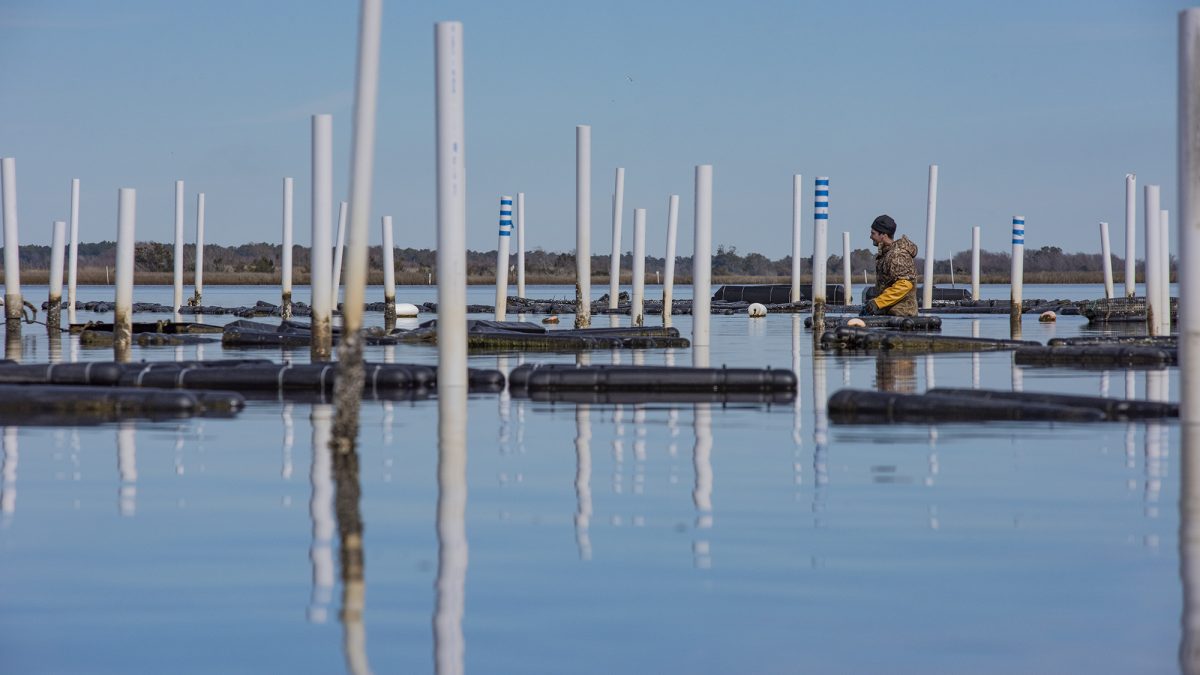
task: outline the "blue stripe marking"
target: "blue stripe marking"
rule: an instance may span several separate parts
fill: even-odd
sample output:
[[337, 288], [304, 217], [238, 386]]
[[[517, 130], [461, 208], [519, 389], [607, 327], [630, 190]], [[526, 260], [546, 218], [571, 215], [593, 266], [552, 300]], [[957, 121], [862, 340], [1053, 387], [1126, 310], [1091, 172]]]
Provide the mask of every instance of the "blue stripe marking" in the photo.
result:
[[1015, 236], [1024, 236], [1025, 233], [1023, 229], [1014, 229], [1012, 233]]
[[828, 195], [829, 191], [827, 187], [826, 188], [822, 188], [818, 187], [814, 192], [818, 195]]
[[817, 179], [816, 181], [816, 185], [821, 186], [828, 186], [829, 184], [829, 180], [827, 179]]
[[501, 202], [502, 205], [512, 205], [512, 200], [506, 199], [502, 199]]
[[1022, 219], [1013, 219], [1013, 225], [1024, 225], [1025, 221]]
[[1019, 240], [1014, 238], [1012, 241], [1013, 244], [1019, 244], [1023, 245], [1025, 240], [1021, 239]]
[[827, 201], [817, 201], [819, 202], [814, 202], [814, 206], [817, 208], [828, 208], [829, 204]]
[[828, 215], [827, 213], [817, 213], [813, 215], [816, 220], [827, 220], [829, 216]]
[[499, 233], [499, 236], [507, 237], [511, 236], [511, 232], [507, 230], [501, 229]]
[[500, 213], [501, 216], [510, 216], [512, 215], [512, 211], [510, 210], [501, 210]]

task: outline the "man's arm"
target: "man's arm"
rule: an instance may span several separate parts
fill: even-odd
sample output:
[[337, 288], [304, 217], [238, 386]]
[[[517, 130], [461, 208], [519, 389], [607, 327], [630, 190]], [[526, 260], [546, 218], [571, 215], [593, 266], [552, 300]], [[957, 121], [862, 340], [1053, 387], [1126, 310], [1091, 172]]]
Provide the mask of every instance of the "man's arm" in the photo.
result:
[[877, 308], [884, 309], [897, 303], [910, 292], [914, 287], [914, 283], [906, 279], [900, 279], [885, 289], [877, 296], [873, 300]]

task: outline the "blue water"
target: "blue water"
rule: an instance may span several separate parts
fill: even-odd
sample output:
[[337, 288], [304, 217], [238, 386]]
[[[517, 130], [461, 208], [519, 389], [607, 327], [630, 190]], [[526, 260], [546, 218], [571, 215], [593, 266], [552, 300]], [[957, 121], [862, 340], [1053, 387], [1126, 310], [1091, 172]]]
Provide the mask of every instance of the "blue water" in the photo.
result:
[[[796, 403], [767, 407], [703, 405], [601, 406], [531, 403], [503, 395], [473, 396], [466, 404], [462, 456], [438, 445], [438, 401], [363, 403], [359, 444], [365, 583], [360, 622], [340, 580], [334, 489], [323, 437], [329, 406], [255, 401], [238, 417], [71, 428], [11, 427], [4, 430], [0, 496], [0, 671], [16, 673], [185, 673], [340, 672], [366, 660], [373, 672], [575, 673], [646, 672], [1152, 673], [1178, 671], [1184, 598], [1180, 572], [1180, 427], [1173, 423], [830, 426], [822, 402], [840, 388], [963, 386], [1124, 396], [1177, 398], [1178, 369], [1137, 373], [1015, 368], [1009, 353], [900, 357], [816, 355], [797, 315], [713, 316], [710, 360], [715, 365], [794, 368], [801, 379]], [[133, 349], [133, 359], [251, 356], [308, 360], [307, 350], [226, 350], [216, 345]], [[591, 363], [691, 364], [693, 349], [589, 353]], [[1008, 337], [1007, 315], [946, 316], [946, 334]], [[213, 286], [205, 290], [207, 304], [236, 305], [274, 299], [274, 288]], [[1022, 337], [1037, 341], [1084, 332], [1080, 316], [1045, 325], [1027, 316]], [[575, 362], [575, 354], [471, 356], [471, 366], [510, 369], [520, 361]], [[435, 363], [432, 347], [369, 348], [368, 360]], [[1098, 298], [1099, 286], [1029, 286], [1026, 298]], [[45, 362], [51, 346], [35, 326], [26, 326], [22, 359]], [[54, 358], [112, 359], [109, 349], [81, 349], [67, 338]], [[401, 287], [399, 301], [436, 300], [431, 287]], [[169, 287], [147, 287], [138, 301], [169, 301]], [[491, 304], [493, 289], [472, 286], [468, 301]], [[80, 299], [108, 299], [111, 288], [81, 288]], [[566, 298], [567, 287], [547, 287], [529, 295]], [[676, 316], [673, 324], [689, 336], [690, 316]], [[1006, 287], [986, 287], [985, 297], [1006, 297]]]

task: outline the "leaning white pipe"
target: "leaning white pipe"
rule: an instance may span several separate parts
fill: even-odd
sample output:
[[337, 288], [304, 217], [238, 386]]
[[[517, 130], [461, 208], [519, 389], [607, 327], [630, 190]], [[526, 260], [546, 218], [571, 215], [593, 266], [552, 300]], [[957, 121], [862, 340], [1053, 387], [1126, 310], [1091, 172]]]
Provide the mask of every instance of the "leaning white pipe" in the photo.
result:
[[802, 174], [794, 174], [793, 179], [792, 249], [790, 302], [795, 303], [801, 301], [801, 252], [802, 218], [801, 214], [802, 204]]
[[1147, 310], [1147, 322], [1150, 335], [1154, 336], [1159, 334], [1161, 325], [1159, 284], [1161, 279], [1158, 269], [1159, 243], [1160, 188], [1156, 185], [1145, 185], [1144, 189], [1145, 249], [1144, 275], [1145, 294]]
[[1124, 284], [1126, 297], [1133, 298], [1136, 294], [1136, 174], [1130, 173], [1125, 175], [1125, 213], [1126, 235], [1125, 266]]
[[516, 212], [517, 250], [517, 291], [518, 297], [526, 298], [525, 275], [525, 238], [524, 215], [524, 202], [525, 194], [520, 191], [517, 196]]
[[286, 176], [283, 180], [283, 199], [281, 273], [281, 311], [283, 318], [291, 318], [291, 307], [293, 279], [293, 199], [294, 187], [293, 178]]
[[184, 232], [185, 208], [184, 180], [176, 180], [175, 185], [174, 255], [173, 266], [173, 312], [178, 314], [183, 304], [184, 284], [184, 252], [185, 236]]
[[311, 253], [310, 257], [311, 321], [313, 336], [311, 354], [314, 361], [328, 360], [331, 349], [331, 305], [332, 271], [330, 257], [331, 244], [332, 176], [332, 115], [318, 114], [312, 116], [312, 138]]
[[1159, 289], [1160, 293], [1160, 304], [1161, 312], [1160, 335], [1171, 335], [1170, 276], [1169, 211], [1163, 208], [1160, 212], [1159, 225], [1159, 240], [1160, 252], [1158, 258], [1160, 277]]
[[934, 276], [936, 221], [938, 170], [938, 165], [932, 163], [929, 167], [927, 197], [927, 211], [924, 271], [924, 280], [922, 292], [922, 309], [931, 309], [934, 285]]
[[331, 308], [337, 308], [340, 294], [343, 265], [348, 209], [348, 203], [344, 201], [340, 203], [337, 231], [336, 246], [332, 265], [333, 283], [331, 290]]
[[134, 271], [136, 191], [130, 188], [121, 188], [119, 192], [117, 248], [116, 253], [116, 281], [114, 326], [113, 330], [114, 350], [118, 360], [124, 360], [131, 343], [131, 321]]
[[1014, 216], [1012, 220], [1012, 249], [1010, 282], [1011, 286], [1010, 304], [1010, 323], [1015, 327], [1019, 328], [1021, 318], [1023, 298], [1023, 259], [1025, 228], [1025, 221], [1024, 216]]
[[68, 323], [75, 323], [77, 275], [78, 244], [79, 206], [80, 179], [72, 179], [71, 184], [70, 215], [70, 243], [69, 247], [67, 273], [68, 297]]
[[576, 148], [577, 154], [576, 179], [576, 315], [574, 324], [576, 328], [585, 328], [590, 326], [590, 306], [591, 302], [590, 273], [591, 256], [590, 252], [591, 176], [591, 126], [579, 124], [576, 128]]
[[844, 305], [848, 305], [852, 304], [853, 298], [852, 285], [853, 287], [851, 263], [850, 233], [844, 230], [842, 239], [843, 249], [843, 283]]
[[507, 294], [508, 288], [509, 245], [513, 227], [512, 217], [513, 201], [511, 196], [501, 196], [496, 267], [496, 273], [495, 304], [494, 317], [496, 321], [506, 321]]
[[195, 260], [194, 291], [194, 304], [198, 306], [202, 304], [203, 282], [204, 227], [205, 223], [205, 194], [199, 192], [197, 202], [197, 226]]
[[712, 165], [697, 165], [695, 171], [694, 228], [693, 278], [693, 346], [707, 349], [710, 345], [711, 277], [712, 205]]
[[60, 326], [60, 322], [62, 299], [66, 226], [66, 221], [55, 221], [53, 224], [51, 249], [47, 325], [48, 331], [57, 331]]
[[676, 252], [676, 243], [679, 199], [678, 195], [669, 196], [666, 249], [664, 264], [663, 287], [663, 305], [662, 314], [665, 325], [669, 325], [673, 307], [673, 288]]
[[394, 320], [396, 316], [396, 300], [395, 267], [393, 235], [393, 220], [391, 216], [383, 216], [382, 221], [382, 256], [384, 287], [385, 320]]
[[645, 265], [645, 233], [646, 209], [634, 209], [634, 239], [632, 267], [632, 278], [633, 288], [631, 312], [633, 326], [644, 326]]
[[1105, 294], [1106, 299], [1112, 299], [1114, 294], [1114, 288], [1109, 233], [1109, 225], [1106, 221], [1099, 224], [1100, 231], [1102, 255], [1102, 264]]
[[1200, 422], [1200, 368], [1196, 365], [1200, 357], [1200, 266], [1182, 261], [1200, 261], [1200, 151], [1200, 100], [1195, 96], [1200, 90], [1200, 9], [1187, 9], [1179, 14], [1177, 165], [1179, 203], [1178, 225], [1179, 293], [1179, 315], [1178, 342], [1180, 382], [1180, 419], [1185, 426]]
[[15, 158], [5, 157], [0, 162], [0, 191], [2, 195], [3, 209], [5, 296], [4, 300], [6, 321], [11, 325], [16, 322], [18, 329], [23, 307], [20, 284], [18, 223]]
[[616, 168], [614, 193], [612, 207], [612, 243], [610, 259], [610, 284], [608, 309], [617, 309], [619, 294], [623, 207], [624, 185], [625, 168], [620, 167]]
[[971, 281], [972, 287], [972, 300], [977, 301], [981, 300], [980, 283], [981, 272], [980, 257], [980, 242], [981, 228], [975, 225], [972, 229], [972, 255], [971, 259], [972, 273]]
[[461, 392], [464, 399], [467, 382], [466, 285], [466, 189], [463, 89], [463, 30], [461, 22], [440, 22], [435, 25], [435, 70], [438, 246], [437, 253], [438, 288], [438, 384]]

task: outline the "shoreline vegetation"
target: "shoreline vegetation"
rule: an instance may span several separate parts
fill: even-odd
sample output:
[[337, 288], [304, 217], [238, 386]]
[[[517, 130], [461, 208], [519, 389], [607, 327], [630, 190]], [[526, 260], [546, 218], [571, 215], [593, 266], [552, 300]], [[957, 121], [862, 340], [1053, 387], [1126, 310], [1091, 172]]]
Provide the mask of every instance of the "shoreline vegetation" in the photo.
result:
[[[204, 283], [208, 285], [280, 285], [281, 245], [260, 243], [237, 246], [205, 245]], [[1103, 284], [1102, 260], [1100, 254], [1064, 253], [1059, 247], [1046, 247], [1025, 252], [1023, 282], [1027, 284]], [[712, 279], [714, 284], [790, 284], [791, 255], [773, 261], [759, 253], [739, 254], [735, 247], [719, 246], [713, 256]], [[527, 286], [575, 284], [575, 257], [573, 252], [557, 253], [536, 249], [525, 252]], [[141, 241], [135, 248], [135, 283], [143, 285], [173, 285], [173, 245]], [[115, 242], [79, 244], [77, 282], [81, 285], [111, 285], [115, 279]], [[399, 248], [394, 250], [396, 285], [425, 285], [436, 282], [436, 250]], [[33, 284], [48, 284], [50, 251], [48, 246], [22, 245], [20, 251], [22, 281]], [[981, 284], [1009, 283], [1011, 258], [1009, 252], [980, 251]], [[468, 285], [494, 285], [496, 251], [468, 251]], [[874, 282], [874, 252], [864, 248], [851, 252], [854, 285]], [[309, 248], [293, 247], [293, 284], [308, 285]], [[955, 252], [953, 278], [956, 286], [970, 286], [971, 251]], [[382, 247], [372, 246], [369, 253], [369, 285], [383, 284]], [[592, 255], [592, 284], [608, 284], [609, 255]], [[656, 286], [666, 265], [663, 258], [646, 257], [646, 284]], [[690, 285], [691, 256], [676, 257], [676, 284]], [[934, 284], [947, 286], [951, 281], [950, 259], [935, 261]], [[188, 244], [184, 254], [184, 285], [193, 286], [194, 246]], [[830, 255], [828, 282], [841, 283], [842, 256]], [[1113, 255], [1112, 266], [1115, 284], [1124, 284], [1124, 259]], [[632, 254], [623, 254], [621, 284], [631, 284]], [[515, 254], [510, 257], [509, 284], [516, 286]], [[1137, 281], [1143, 281], [1143, 264], [1137, 263]], [[1175, 281], [1176, 259], [1171, 258], [1171, 280]], [[804, 273], [801, 282], [809, 284], [812, 274]], [[810, 259], [803, 260], [802, 269], [811, 269]], [[917, 270], [923, 270], [923, 258], [917, 257]]]

